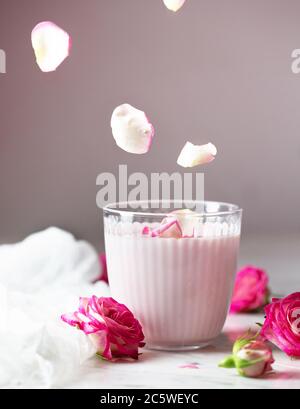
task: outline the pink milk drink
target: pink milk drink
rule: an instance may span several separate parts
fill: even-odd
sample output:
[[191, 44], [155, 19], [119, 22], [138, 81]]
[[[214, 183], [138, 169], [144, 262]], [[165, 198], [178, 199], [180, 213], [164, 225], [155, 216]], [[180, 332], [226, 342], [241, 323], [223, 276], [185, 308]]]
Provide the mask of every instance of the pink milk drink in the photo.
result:
[[127, 306], [141, 322], [148, 348], [172, 350], [186, 350], [206, 346], [219, 335], [223, 327], [228, 310], [235, 276], [239, 247], [242, 210], [236, 205], [214, 202], [202, 202], [202, 212], [174, 211], [175, 201], [171, 209], [165, 209], [160, 202], [154, 210], [151, 202], [138, 204], [130, 202], [126, 204], [113, 204], [104, 208], [105, 243], [107, 260], [108, 274], [112, 297]]

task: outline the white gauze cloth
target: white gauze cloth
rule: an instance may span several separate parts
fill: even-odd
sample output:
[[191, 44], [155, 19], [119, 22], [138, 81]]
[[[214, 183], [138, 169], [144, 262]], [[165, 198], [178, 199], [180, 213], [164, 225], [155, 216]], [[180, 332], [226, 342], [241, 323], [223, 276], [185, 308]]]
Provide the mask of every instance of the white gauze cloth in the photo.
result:
[[93, 281], [101, 276], [101, 269], [96, 251], [85, 241], [76, 241], [71, 234], [57, 228], [52, 227], [44, 231], [33, 234], [20, 243], [0, 246], [0, 387], [59, 387], [77, 375], [80, 370], [80, 365], [94, 355], [95, 351], [89, 340], [82, 332], [70, 327], [60, 319], [61, 314], [78, 309], [78, 296], [109, 296], [109, 289], [106, 283], [99, 281], [93, 285]]

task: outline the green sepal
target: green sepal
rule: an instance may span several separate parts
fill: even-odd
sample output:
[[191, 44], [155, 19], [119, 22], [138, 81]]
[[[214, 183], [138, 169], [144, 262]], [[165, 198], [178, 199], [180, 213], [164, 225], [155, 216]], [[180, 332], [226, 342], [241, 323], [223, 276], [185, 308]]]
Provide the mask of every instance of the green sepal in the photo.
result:
[[261, 361], [261, 359], [255, 360], [246, 360], [238, 358], [235, 358], [235, 365], [237, 369], [241, 369], [249, 367]]
[[234, 345], [233, 346], [233, 355], [236, 355], [238, 351], [252, 341], [256, 340], [256, 339], [258, 336], [260, 331], [257, 331], [256, 335], [250, 336], [251, 333], [249, 328], [248, 334], [247, 332], [244, 336], [243, 336], [235, 341]]
[[252, 339], [246, 338], [241, 338], [237, 340], [236, 340], [233, 346], [233, 351], [232, 349], [233, 355], [236, 355], [240, 350], [241, 349], [245, 346], [250, 343]]
[[226, 357], [225, 359], [220, 362], [218, 366], [224, 368], [234, 368], [236, 367], [235, 363], [235, 359], [234, 359], [233, 355]]

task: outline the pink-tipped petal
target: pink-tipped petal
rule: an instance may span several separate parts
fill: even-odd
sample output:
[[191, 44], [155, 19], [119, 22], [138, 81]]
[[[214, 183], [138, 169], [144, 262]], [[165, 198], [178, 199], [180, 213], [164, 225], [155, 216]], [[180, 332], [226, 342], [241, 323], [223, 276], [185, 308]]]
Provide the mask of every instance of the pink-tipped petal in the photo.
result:
[[194, 234], [195, 230], [198, 220], [195, 216], [197, 213], [189, 209], [180, 209], [172, 212], [171, 215], [177, 219], [179, 224], [182, 231], [182, 234], [184, 238], [189, 238], [194, 237]]
[[177, 160], [177, 164], [181, 166], [186, 168], [195, 166], [202, 165], [212, 162], [215, 158], [217, 151], [216, 147], [211, 143], [204, 145], [195, 145], [189, 142], [186, 142]]
[[31, 36], [32, 46], [34, 50], [36, 61], [41, 71], [46, 72], [55, 71], [58, 67], [69, 55], [71, 46], [71, 42], [69, 34], [52, 22], [46, 21], [47, 22], [42, 22], [36, 25], [32, 31]]
[[182, 236], [182, 231], [177, 219], [173, 217], [166, 217], [162, 222], [160, 226], [152, 231], [152, 237], [175, 238], [181, 238]]
[[154, 135], [154, 128], [143, 111], [141, 111], [128, 104], [123, 104], [114, 109], [112, 116], [111, 123], [112, 133], [117, 145], [127, 152], [135, 154], [143, 154], [148, 152], [151, 146]]
[[78, 318], [76, 314], [77, 313], [67, 313], [62, 315], [61, 316], [61, 320], [65, 322], [70, 325], [75, 327], [79, 325], [81, 322]]
[[145, 226], [142, 231], [142, 235], [147, 235], [147, 236], [151, 234], [151, 230], [149, 226]]
[[186, 0], [163, 0], [164, 3], [166, 7], [170, 10], [174, 12], [176, 12], [184, 5], [185, 1]]

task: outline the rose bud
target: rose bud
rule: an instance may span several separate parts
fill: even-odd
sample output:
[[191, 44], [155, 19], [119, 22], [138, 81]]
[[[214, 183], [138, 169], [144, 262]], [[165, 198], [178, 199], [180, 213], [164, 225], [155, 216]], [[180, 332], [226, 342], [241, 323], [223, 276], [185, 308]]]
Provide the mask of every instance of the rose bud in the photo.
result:
[[117, 145], [127, 152], [135, 154], [143, 154], [149, 151], [154, 135], [154, 129], [144, 112], [139, 110], [128, 104], [123, 104], [114, 109], [112, 116], [111, 123], [112, 133]]
[[271, 349], [262, 341], [251, 338], [250, 339], [244, 338], [240, 338], [234, 343], [233, 350], [233, 354], [222, 361], [219, 365], [219, 367], [228, 368], [236, 368], [239, 374], [239, 375], [247, 377], [259, 377], [272, 370], [272, 366], [271, 366], [274, 361]]
[[266, 317], [260, 335], [265, 339], [273, 343], [290, 357], [300, 357], [300, 291], [281, 299], [273, 298], [271, 303], [265, 307], [265, 311]]
[[268, 286], [269, 280], [266, 272], [263, 270], [253, 266], [246, 266], [237, 273], [230, 309], [230, 313], [249, 312], [254, 311], [264, 306], [268, 303], [269, 291]]
[[89, 298], [80, 298], [80, 302], [78, 310], [73, 313], [61, 315], [61, 319], [70, 325], [76, 327], [85, 333], [96, 347], [97, 354], [108, 360], [112, 360], [116, 358], [127, 358], [138, 359], [138, 348], [144, 346], [144, 336], [141, 325], [126, 306], [117, 302], [113, 298], [93, 296]]
[[177, 160], [177, 164], [185, 168], [189, 167], [193, 167], [206, 164], [212, 162], [215, 158], [217, 151], [216, 147], [211, 143], [204, 145], [195, 145], [187, 141], [182, 149], [180, 154]]

